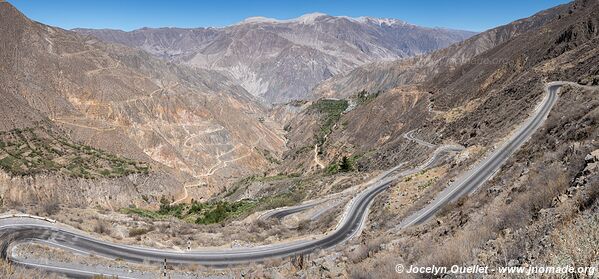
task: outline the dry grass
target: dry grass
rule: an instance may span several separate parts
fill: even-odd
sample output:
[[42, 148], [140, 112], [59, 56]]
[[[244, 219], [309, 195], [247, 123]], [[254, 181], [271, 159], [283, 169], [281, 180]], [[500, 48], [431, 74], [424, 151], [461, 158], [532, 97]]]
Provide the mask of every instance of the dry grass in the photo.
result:
[[388, 238], [384, 236], [379, 237], [363, 239], [361, 244], [351, 247], [345, 250], [344, 253], [351, 263], [359, 263], [365, 261], [366, 259], [375, 257], [382, 249], [382, 245], [388, 242]]
[[60, 203], [59, 205], [58, 201], [51, 201], [53, 202], [49, 202], [44, 205], [43, 206], [43, 210], [48, 216], [52, 216], [58, 214], [56, 213], [60, 212]]
[[513, 200], [509, 205], [502, 208], [498, 208], [490, 213], [489, 225], [497, 231], [508, 228], [513, 229], [517, 229], [525, 225], [530, 219], [535, 217], [539, 210], [550, 207], [554, 204], [558, 196], [566, 190], [569, 185], [567, 176], [557, 163], [548, 167], [541, 167], [536, 170], [532, 171], [529, 177], [526, 188], [519, 188], [512, 192]]
[[103, 220], [96, 220], [96, 222], [93, 228], [93, 231], [98, 234], [105, 235], [111, 235], [112, 231], [111, 232], [110, 226], [107, 221]]
[[568, 224], [555, 231], [551, 236], [551, 238], [555, 246], [549, 256], [548, 262], [555, 265], [569, 265], [577, 267], [587, 267], [597, 265], [599, 257], [599, 216], [591, 213], [578, 217]]
[[130, 238], [131, 237], [138, 237], [147, 233], [154, 230], [154, 227], [149, 227], [145, 228], [144, 227], [140, 228], [134, 228], [130, 229], [128, 234]]
[[350, 264], [348, 270], [350, 278], [355, 279], [371, 279], [394, 278], [412, 278], [407, 274], [402, 274], [396, 273], [395, 268], [397, 264], [401, 263], [399, 259], [397, 254], [392, 253], [388, 252], [380, 253], [376, 258], [357, 264]]
[[[465, 197], [447, 206], [438, 217], [442, 221], [440, 225], [429, 224], [428, 228], [433, 230], [414, 244], [409, 244], [402, 248], [402, 255], [410, 262], [414, 262], [420, 266], [451, 266], [455, 264], [459, 265], [477, 259], [485, 244], [490, 240], [497, 238], [503, 230], [508, 229], [513, 231], [526, 226], [537, 216], [540, 210], [554, 206], [558, 196], [565, 192], [569, 185], [567, 176], [559, 164], [554, 164], [547, 167], [539, 167], [530, 171], [529, 177], [524, 181], [524, 186], [515, 189], [506, 195], [512, 200], [507, 206], [504, 200], [498, 200], [494, 202], [484, 202], [485, 198]], [[510, 243], [501, 248], [505, 257], [514, 258], [523, 251], [517, 247], [518, 243]], [[468, 212], [480, 214], [480, 218], [472, 219]], [[479, 209], [477, 201], [481, 201], [487, 205]], [[479, 196], [485, 196], [484, 192], [478, 192]]]
[[368, 257], [368, 250], [366, 246], [362, 244], [357, 246], [358, 247], [354, 247], [347, 252], [346, 253], [347, 256], [350, 261], [351, 262], [355, 264], [364, 260]]
[[55, 279], [62, 278], [54, 274], [49, 274], [45, 272], [38, 270], [32, 269], [28, 269], [15, 266], [3, 260], [0, 260], [0, 278], [5, 279]]

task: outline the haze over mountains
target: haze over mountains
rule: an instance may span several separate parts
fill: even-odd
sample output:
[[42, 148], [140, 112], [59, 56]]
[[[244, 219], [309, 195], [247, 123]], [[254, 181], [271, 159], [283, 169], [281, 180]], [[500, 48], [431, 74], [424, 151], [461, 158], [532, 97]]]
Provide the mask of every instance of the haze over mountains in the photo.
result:
[[[593, 80], [599, 69], [592, 61], [597, 58], [596, 53], [597, 49], [592, 47], [597, 35], [596, 25], [591, 8], [586, 15], [584, 7], [593, 6], [594, 1], [580, 1], [570, 5], [562, 5], [538, 13], [530, 17], [483, 32], [464, 41], [426, 55], [394, 61], [373, 63], [361, 66], [344, 75], [338, 75], [319, 84], [313, 92], [313, 98], [342, 98], [356, 101], [356, 93], [361, 91], [367, 96], [376, 96], [374, 100], [345, 113], [339, 121], [340, 125], [333, 129], [324, 145], [323, 161], [338, 161], [344, 154], [369, 154], [368, 164], [378, 160], [385, 164], [403, 159], [412, 152], [401, 135], [411, 128], [426, 126], [438, 129], [432, 136], [436, 138], [441, 134], [446, 142], [448, 135], [453, 135], [455, 140], [464, 145], [471, 145], [480, 140], [490, 140], [486, 135], [495, 133], [509, 125], [514, 125], [523, 118], [522, 111], [529, 111], [532, 102], [521, 100], [526, 96], [531, 99], [535, 85], [541, 83], [542, 78], [551, 75], [553, 79], [568, 80], [583, 78]], [[319, 115], [305, 109], [288, 124], [289, 135], [292, 149], [300, 149], [304, 146], [298, 142], [314, 141], [313, 137], [306, 138], [306, 130], [318, 133], [321, 121]], [[555, 66], [556, 57], [569, 62], [559, 62], [568, 65], [577, 65], [562, 68]], [[459, 119], [475, 112], [478, 117], [465, 120]], [[566, 55], [576, 48], [585, 54]], [[304, 154], [303, 163], [311, 160], [310, 154]], [[297, 152], [290, 151], [288, 157], [296, 159]], [[567, 18], [563, 15], [575, 10], [576, 14]], [[585, 74], [561, 74], [567, 70]], [[465, 123], [475, 123], [484, 122], [468, 127]]]
[[181, 183], [193, 181], [202, 185], [231, 175], [242, 176], [270, 164], [263, 154], [281, 152], [285, 141], [276, 133], [277, 128], [258, 120], [267, 114], [265, 108], [257, 102], [253, 96], [226, 77], [213, 71], [179, 66], [151, 56], [145, 52], [118, 45], [109, 45], [91, 37], [30, 21], [10, 4], [3, 1], [0, 5], [0, 36], [2, 40], [0, 52], [1, 110], [1, 128], [5, 131], [27, 128], [60, 129], [74, 140], [124, 156], [153, 164], [156, 171], [170, 173], [170, 182], [158, 186], [163, 194], [153, 196], [158, 200], [161, 195], [176, 196], [182, 191]]
[[[319, 84], [312, 92], [312, 98], [327, 97], [347, 97], [359, 91], [364, 90], [371, 92], [384, 91], [401, 85], [408, 84], [420, 83], [440, 72], [449, 71], [466, 63], [470, 63], [471, 59], [503, 43], [516, 36], [542, 26], [554, 18], [556, 9], [561, 9], [557, 7], [549, 10], [542, 11], [530, 17], [515, 21], [509, 24], [491, 29], [449, 47], [438, 50], [428, 54], [408, 59], [370, 63], [356, 68], [348, 73], [337, 75]], [[498, 61], [486, 61], [487, 65]]]
[[[0, 202], [0, 212], [23, 212], [46, 216], [95, 240], [159, 249], [155, 261], [132, 265], [125, 256], [117, 262], [99, 257], [105, 249], [90, 245], [75, 246], [94, 256], [71, 254], [42, 245], [10, 245], [10, 229], [23, 238], [19, 221], [0, 230], [0, 245], [15, 258], [57, 266], [76, 266], [80, 270], [110, 274], [116, 266], [130, 276], [133, 269], [163, 276], [161, 250], [180, 251], [190, 246], [206, 255], [235, 246], [214, 260], [225, 262], [254, 248], [266, 254], [292, 248], [300, 242], [313, 243], [316, 253], [235, 266], [224, 276], [258, 278], [405, 278], [395, 270], [397, 264], [420, 266], [593, 266], [599, 243], [599, 0], [578, 0], [472, 36], [468, 32], [422, 28], [391, 19], [333, 17], [315, 13], [288, 20], [255, 17], [225, 28], [112, 30], [65, 30], [31, 21], [8, 3], [0, 3]], [[549, 94], [549, 81], [564, 81], [551, 105], [528, 137], [519, 135], [522, 144], [504, 158], [490, 179], [477, 176], [478, 166], [518, 133]], [[434, 200], [464, 175], [483, 179], [474, 191], [459, 189], [460, 198], [441, 204]], [[405, 229], [399, 225], [409, 216], [425, 207], [440, 204], [431, 220]], [[211, 269], [194, 264], [169, 267], [174, 276], [215, 276]], [[333, 232], [353, 237], [334, 240], [335, 247], [324, 249], [316, 240]], [[32, 234], [50, 242], [63, 240], [48, 221], [49, 233]], [[442, 146], [459, 146], [455, 152], [432, 156]], [[366, 217], [350, 214], [358, 206]], [[488, 278], [504, 278], [506, 274], [490, 274]], [[46, 251], [61, 251], [59, 259]], [[347, 229], [342, 220], [356, 225]]]
[[366, 17], [357, 18], [333, 16], [318, 13], [314, 13], [287, 20], [280, 20], [261, 17], [249, 18], [237, 24], [221, 28], [198, 28], [192, 29], [170, 28], [145, 28], [129, 32], [111, 30], [75, 29], [79, 33], [92, 35], [104, 41], [119, 43], [144, 50], [152, 54], [170, 61], [200, 68], [217, 70], [234, 80], [253, 95], [260, 97], [268, 103], [280, 103], [295, 99], [304, 99], [308, 97], [312, 88], [322, 81], [335, 75], [348, 72], [358, 66], [371, 62], [409, 57], [433, 51], [463, 40], [475, 34], [474, 32], [436, 28], [419, 27], [396, 19], [385, 19]]

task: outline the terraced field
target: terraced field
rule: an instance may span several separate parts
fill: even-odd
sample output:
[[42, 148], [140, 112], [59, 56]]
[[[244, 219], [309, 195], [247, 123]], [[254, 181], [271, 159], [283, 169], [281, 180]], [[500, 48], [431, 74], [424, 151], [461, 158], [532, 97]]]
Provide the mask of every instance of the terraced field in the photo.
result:
[[151, 168], [145, 163], [131, 160], [88, 146], [75, 143], [45, 128], [29, 128], [27, 129], [15, 129], [10, 131], [0, 132], [0, 168], [15, 176], [23, 176], [49, 172], [90, 179], [103, 177], [114, 178], [136, 173], [147, 174]]

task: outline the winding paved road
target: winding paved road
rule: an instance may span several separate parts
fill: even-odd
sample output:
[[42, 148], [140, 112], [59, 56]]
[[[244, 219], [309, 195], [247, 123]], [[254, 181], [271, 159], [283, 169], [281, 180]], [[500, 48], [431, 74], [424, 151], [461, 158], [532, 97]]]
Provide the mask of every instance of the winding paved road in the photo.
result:
[[[430, 159], [418, 167], [395, 174], [397, 167], [385, 172], [374, 179], [372, 185], [355, 197], [348, 205], [343, 216], [336, 229], [328, 234], [316, 239], [307, 239], [273, 245], [221, 250], [209, 249], [198, 251], [183, 252], [171, 250], [163, 250], [124, 245], [96, 239], [83, 232], [78, 231], [56, 224], [40, 220], [18, 217], [11, 217], [0, 219], [0, 245], [2, 256], [20, 265], [35, 267], [76, 277], [87, 277], [92, 270], [84, 270], [80, 272], [60, 266], [54, 268], [49, 265], [41, 266], [37, 263], [30, 263], [22, 259], [12, 259], [12, 245], [36, 240], [77, 251], [83, 251], [113, 259], [120, 259], [135, 263], [146, 263], [161, 264], [165, 259], [172, 264], [198, 264], [207, 266], [224, 267], [233, 264], [251, 263], [271, 258], [280, 258], [309, 253], [319, 250], [333, 247], [351, 238], [360, 231], [366, 218], [369, 206], [376, 196], [385, 190], [397, 179], [404, 176], [413, 174], [437, 164], [445, 154], [462, 150], [462, 146], [440, 146]], [[106, 271], [103, 275], [119, 275]]]
[[405, 219], [398, 227], [403, 228], [413, 225], [420, 224], [434, 216], [444, 205], [472, 192], [486, 181], [491, 178], [515, 151], [528, 140], [531, 136], [541, 125], [547, 117], [551, 109], [557, 100], [557, 93], [563, 84], [573, 84], [566, 82], [553, 82], [547, 84], [545, 88], [547, 94], [542, 102], [520, 128], [500, 147], [489, 156], [484, 159], [470, 171], [463, 175], [439, 194], [434, 200], [422, 209]]
[[416, 130], [412, 130], [404, 134], [404, 138], [415, 142], [422, 145], [430, 148], [434, 148], [435, 146], [435, 145], [420, 139], [416, 138], [415, 138], [413, 134]]
[[[336, 198], [337, 199], [344, 197], [351, 194], [351, 192], [346, 191], [334, 194], [316, 200], [308, 201], [298, 205], [287, 207], [278, 208], [267, 212], [258, 217], [263, 220], [274, 218], [275, 219], [282, 219], [290, 215], [307, 210]], [[412, 130], [402, 135], [407, 139], [423, 146], [435, 149], [436, 145], [417, 138], [412, 134], [417, 130]], [[405, 164], [402, 163], [390, 169], [374, 180], [379, 180], [388, 176]], [[442, 150], [456, 149], [452, 151], [460, 151], [462, 147], [446, 146]], [[439, 158], [435, 154], [430, 160], [435, 160]], [[337, 204], [332, 202], [331, 206], [335, 206]], [[417, 171], [423, 170], [421, 168]], [[324, 209], [330, 209], [329, 207]], [[372, 180], [369, 184], [373, 182]]]
[[[335, 246], [349, 239], [361, 230], [367, 216], [369, 206], [377, 195], [385, 190], [398, 178], [416, 173], [437, 163], [443, 154], [462, 150], [460, 146], [442, 146], [437, 148], [432, 157], [422, 165], [396, 174], [397, 167], [382, 174], [367, 188], [350, 201], [336, 229], [328, 234], [316, 239], [307, 239], [273, 245], [221, 250], [207, 249], [200, 251], [181, 252], [172, 250], [161, 250], [117, 244], [93, 238], [84, 233], [56, 224], [33, 219], [15, 217], [0, 219], [0, 251], [5, 258], [12, 259], [12, 248], [16, 245], [34, 240], [47, 241], [70, 249], [87, 252], [111, 258], [119, 258], [129, 262], [140, 263], [162, 263], [166, 258], [170, 263], [181, 264], [198, 264], [210, 266], [226, 266], [232, 264], [249, 263], [272, 258], [279, 258], [308, 253]], [[506, 143], [455, 183], [442, 192], [433, 202], [401, 223], [401, 228], [424, 222], [434, 215], [439, 209], [449, 202], [476, 189], [492, 176], [514, 151], [526, 141], [542, 123], [557, 100], [557, 91], [564, 82], [548, 83], [546, 88], [547, 96], [529, 119], [514, 134]], [[78, 277], [89, 277], [92, 271], [86, 270], [78, 272], [57, 267], [46, 266], [40, 268]], [[35, 264], [16, 258], [13, 262], [27, 266], [35, 266]], [[103, 273], [109, 275], [113, 273]]]

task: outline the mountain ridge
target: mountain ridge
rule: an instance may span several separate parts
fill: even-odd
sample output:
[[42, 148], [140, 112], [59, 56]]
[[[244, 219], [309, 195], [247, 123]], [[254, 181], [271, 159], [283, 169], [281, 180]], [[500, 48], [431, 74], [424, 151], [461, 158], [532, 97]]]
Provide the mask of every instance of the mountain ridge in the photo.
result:
[[[0, 59], [1, 103], [2, 131], [27, 128], [42, 128], [61, 132], [67, 139], [151, 164], [154, 170], [165, 175], [170, 181], [159, 187], [167, 198], [173, 198], [179, 186], [188, 181], [203, 181], [205, 198], [222, 187], [225, 177], [247, 175], [270, 165], [264, 154], [271, 152], [274, 157], [284, 147], [275, 123], [259, 120], [267, 113], [265, 107], [246, 91], [224, 76], [212, 70], [197, 69], [161, 60], [143, 51], [120, 45], [103, 43], [92, 37], [31, 21], [8, 2], [0, 3]], [[138, 194], [130, 199], [141, 205], [147, 205]], [[148, 200], [156, 203], [161, 197], [155, 196]]]
[[427, 77], [431, 77], [440, 72], [449, 70], [469, 62], [472, 58], [503, 43], [513, 37], [532, 29], [537, 28], [555, 17], [569, 6], [564, 4], [537, 13], [529, 17], [517, 20], [511, 23], [493, 28], [473, 36], [463, 41], [431, 53], [401, 60], [377, 62], [362, 65], [345, 74], [337, 75], [330, 78], [317, 85], [311, 93], [313, 99], [324, 97], [336, 97], [341, 98], [350, 96], [362, 90], [369, 92], [374, 92], [391, 89], [397, 86], [424, 82]]
[[389, 19], [337, 17], [318, 13], [305, 15], [296, 19], [282, 20], [263, 18], [250, 18], [230, 26], [219, 28], [147, 28], [130, 31], [86, 29], [74, 29], [79, 33], [91, 35], [108, 42], [121, 44], [141, 49], [166, 60], [195, 67], [216, 70], [230, 77], [252, 94], [261, 98], [268, 103], [280, 103], [295, 99], [306, 99], [313, 87], [326, 78], [349, 71], [357, 66], [374, 61], [391, 60], [413, 56], [442, 48], [471, 36], [475, 32], [435, 28], [419, 27], [399, 20]]

